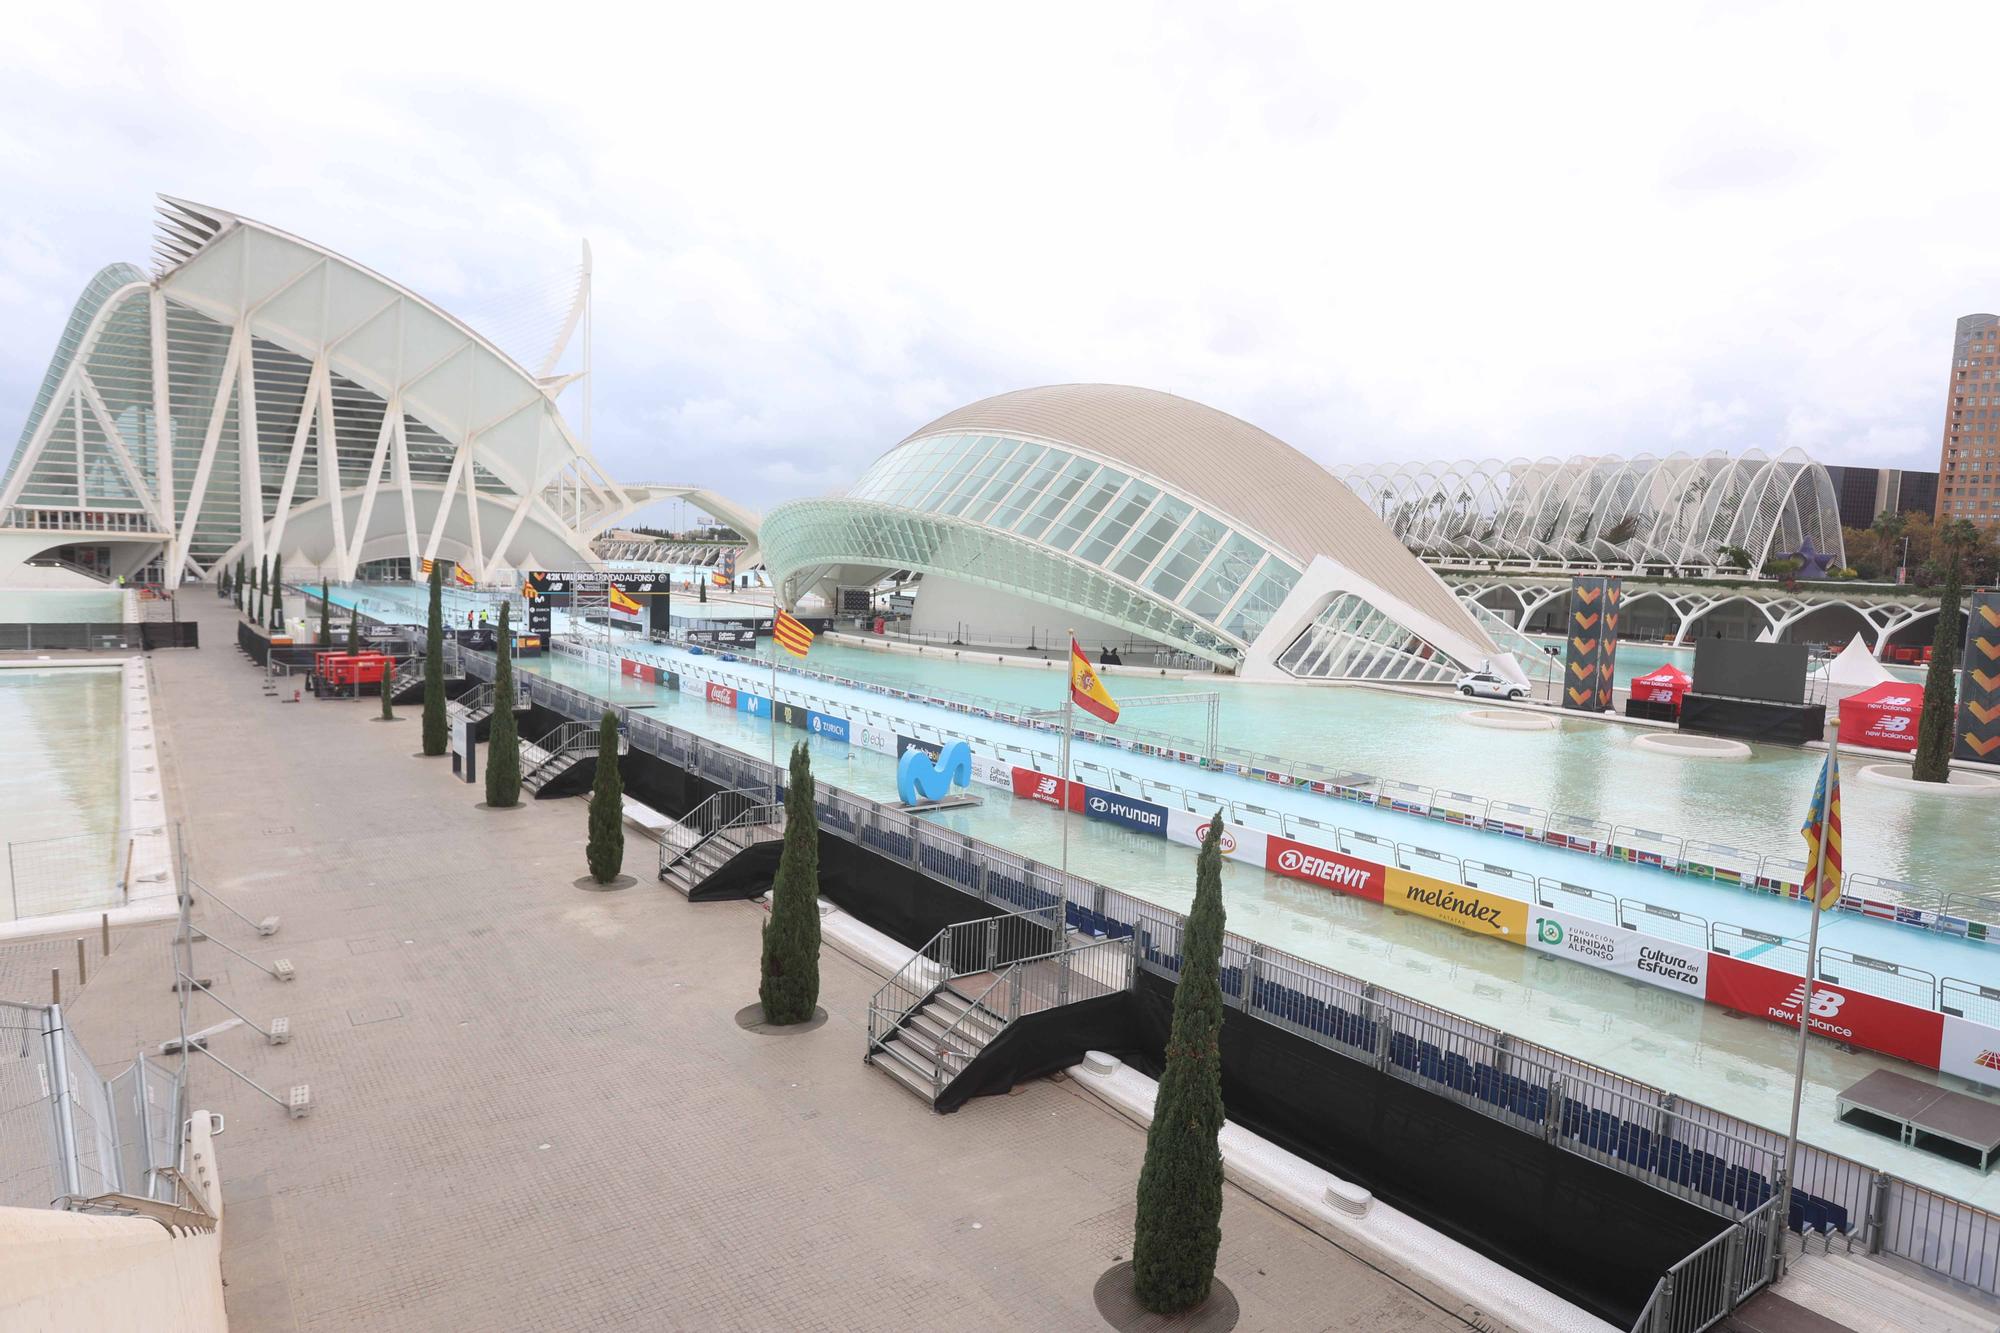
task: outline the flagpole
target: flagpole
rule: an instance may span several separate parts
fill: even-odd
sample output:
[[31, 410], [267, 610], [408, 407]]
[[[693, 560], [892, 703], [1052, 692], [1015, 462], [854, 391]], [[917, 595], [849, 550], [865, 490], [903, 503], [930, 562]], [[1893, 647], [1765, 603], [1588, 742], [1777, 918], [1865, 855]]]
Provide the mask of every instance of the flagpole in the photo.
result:
[[1816, 970], [1815, 964], [1819, 923], [1822, 912], [1820, 901], [1831, 836], [1830, 811], [1838, 749], [1838, 727], [1828, 726], [1827, 754], [1814, 814], [1819, 830], [1817, 853], [1813, 856], [1807, 897], [1811, 913], [1802, 986], [1789, 1124], [1784, 1161], [1784, 1182], [1776, 1226], [1788, 1227], [1791, 1197], [1793, 1193], [1805, 1067]]
[[774, 579], [771, 583], [772, 633], [769, 645], [770, 657], [770, 693], [768, 705], [769, 749], [772, 778], [773, 805], [777, 803], [776, 754], [776, 717], [775, 713], [776, 697], [777, 663], [776, 654], [779, 648], [776, 636], [778, 607], [778, 593]]
[[1068, 803], [1073, 725], [1074, 667], [1074, 630], [1070, 629], [1065, 647], [1063, 706], [1063, 728], [1060, 745], [1058, 803], [1061, 814], [1061, 878], [1057, 903], [1056, 934], [1057, 947], [1061, 948], [1066, 940], [1066, 929], [1068, 890], [1069, 814]]

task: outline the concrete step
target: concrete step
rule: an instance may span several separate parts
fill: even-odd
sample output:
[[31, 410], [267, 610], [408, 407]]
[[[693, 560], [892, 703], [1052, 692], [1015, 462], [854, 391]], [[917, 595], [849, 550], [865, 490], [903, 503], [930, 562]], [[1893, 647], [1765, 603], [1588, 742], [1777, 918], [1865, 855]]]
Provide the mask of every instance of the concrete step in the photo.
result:
[[1844, 1254], [1837, 1250], [1830, 1257], [1842, 1263], [1854, 1265], [1877, 1282], [1885, 1283], [1917, 1300], [1933, 1304], [1967, 1319], [1985, 1321], [1981, 1327], [2000, 1331], [2000, 1300], [1983, 1301], [1963, 1290], [1891, 1262], [1857, 1252]]
[[2000, 1317], [1946, 1290], [1862, 1257], [1836, 1253], [1807, 1253], [1793, 1258], [1784, 1278], [1773, 1289], [1780, 1295], [1858, 1333], [1993, 1333], [2000, 1328]]
[[872, 1056], [876, 1067], [884, 1070], [928, 1105], [932, 1104], [932, 1072], [914, 1053], [893, 1040], [876, 1049]]
[[905, 1021], [903, 1029], [925, 1049], [934, 1051], [947, 1044], [954, 1054], [946, 1058], [961, 1068], [983, 1051], [986, 1042], [983, 1036], [966, 1028], [951, 1030], [953, 1019], [927, 1007], [918, 1010]]

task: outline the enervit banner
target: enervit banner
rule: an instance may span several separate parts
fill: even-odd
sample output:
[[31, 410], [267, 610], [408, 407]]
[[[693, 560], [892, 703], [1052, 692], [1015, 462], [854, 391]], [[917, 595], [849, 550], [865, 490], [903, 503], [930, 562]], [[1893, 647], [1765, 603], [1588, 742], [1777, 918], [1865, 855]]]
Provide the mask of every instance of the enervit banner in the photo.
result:
[[2000, 590], [1987, 589], [1976, 592], [1970, 600], [1968, 628], [1960, 689], [1954, 753], [1957, 758], [2000, 764]]
[[1941, 1047], [1938, 1068], [1943, 1072], [1954, 1074], [1992, 1086], [2000, 1086], [2000, 1029], [1966, 1019], [1946, 1015], [1943, 1020]]
[[706, 697], [709, 702], [734, 708], [737, 704], [737, 693], [733, 688], [711, 681], [706, 685]]
[[1691, 947], [1561, 911], [1537, 907], [1528, 940], [1529, 948], [1699, 998], [1706, 999], [1708, 952], [1703, 948]]
[[[1813, 1030], [1833, 1039], [1899, 1057], [1930, 1068], [1938, 1068], [1943, 1038], [1944, 1015], [1818, 980], [1814, 983], [1811, 1024]], [[1805, 987], [1801, 975], [1769, 968], [1719, 953], [1710, 954], [1705, 997], [1712, 1003], [1781, 1023], [1797, 1025]]]
[[1166, 807], [1114, 792], [1086, 786], [1084, 790], [1084, 812], [1089, 819], [1113, 823], [1136, 831], [1163, 838], [1167, 837], [1168, 811]]
[[827, 739], [846, 743], [850, 741], [850, 725], [847, 719], [836, 717], [808, 709], [806, 726], [814, 733]]
[[1385, 902], [1386, 869], [1381, 865], [1269, 833], [1266, 837], [1265, 867], [1272, 872], [1292, 878], [1305, 880], [1342, 893], [1376, 902]]
[[1486, 936], [1525, 946], [1527, 931], [1527, 904], [1518, 900], [1389, 866], [1383, 870], [1384, 882], [1382, 902], [1391, 907], [1434, 919]]
[[1067, 808], [1074, 811], [1083, 810], [1084, 786], [1075, 782], [1064, 783], [1061, 778], [1014, 765], [1012, 770], [1011, 789], [1014, 796], [1061, 808], [1067, 800]]
[[[1225, 858], [1239, 860], [1262, 867], [1266, 865], [1266, 846], [1269, 835], [1262, 830], [1225, 822], [1222, 831], [1221, 850]], [[1210, 821], [1207, 817], [1181, 810], [1168, 811], [1167, 836], [1172, 842], [1199, 848]]]

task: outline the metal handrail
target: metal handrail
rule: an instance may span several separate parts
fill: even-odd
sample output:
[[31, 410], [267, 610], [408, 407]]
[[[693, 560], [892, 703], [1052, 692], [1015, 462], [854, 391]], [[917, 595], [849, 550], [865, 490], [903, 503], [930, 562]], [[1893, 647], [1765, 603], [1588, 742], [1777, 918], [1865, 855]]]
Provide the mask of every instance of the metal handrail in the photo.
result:
[[[693, 839], [684, 847], [662, 840], [659, 869], [662, 874], [690, 856], [723, 829], [750, 811], [770, 808], [770, 787], [736, 788], [714, 793], [678, 822], [681, 828], [694, 834]], [[746, 804], [746, 799], [755, 797], [755, 804]]]
[[[972, 1017], [975, 1011], [986, 1012], [985, 1001], [1002, 984], [1012, 984], [1014, 994], [1018, 998], [1019, 970], [1028, 959], [1003, 968], [976, 999], [968, 1000], [967, 1007], [938, 1039], [938, 1052], [934, 1063], [932, 1083], [932, 1102], [936, 1102], [945, 1087], [944, 1064], [947, 1051], [969, 1057], [970, 1053], [956, 1048], [953, 1039]], [[1018, 1005], [1011, 1007], [1009, 1016], [989, 1015], [997, 1021], [996, 1039], [1018, 1015]]]
[[1633, 1333], [1701, 1333], [1722, 1320], [1749, 1296], [1770, 1282], [1775, 1254], [1772, 1238], [1780, 1198], [1775, 1196], [1671, 1266], [1658, 1282], [1633, 1325]]

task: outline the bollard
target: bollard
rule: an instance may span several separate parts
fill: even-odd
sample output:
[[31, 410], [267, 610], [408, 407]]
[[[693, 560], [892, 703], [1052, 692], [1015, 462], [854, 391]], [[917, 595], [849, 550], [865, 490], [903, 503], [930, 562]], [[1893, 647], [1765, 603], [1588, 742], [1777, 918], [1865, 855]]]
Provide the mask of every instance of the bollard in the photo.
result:
[[61, 1001], [61, 981], [59, 968], [51, 968], [51, 982], [52, 1004], [60, 1005]]
[[110, 951], [110, 932], [108, 912], [101, 915], [101, 947], [103, 956], [107, 956]]
[[76, 939], [76, 947], [79, 976], [78, 986], [80, 990], [87, 982], [86, 957], [85, 940], [82, 936]]

